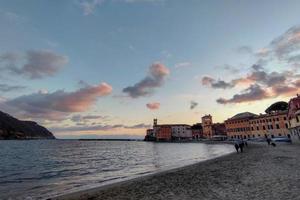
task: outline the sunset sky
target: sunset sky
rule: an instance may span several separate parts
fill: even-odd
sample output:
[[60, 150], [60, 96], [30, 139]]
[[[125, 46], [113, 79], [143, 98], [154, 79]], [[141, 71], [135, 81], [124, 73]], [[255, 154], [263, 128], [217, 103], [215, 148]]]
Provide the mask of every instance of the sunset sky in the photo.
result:
[[253, 0], [249, 1], [231, 0], [224, 1], [214, 0], [201, 1], [197, 0], [51, 0], [44, 1], [35, 0], [0, 0], [0, 109], [20, 119], [36, 121], [48, 128], [59, 138], [98, 137], [142, 137], [154, 118], [158, 118], [158, 123], [198, 123], [204, 114], [212, 114], [214, 122], [220, 122], [240, 112], [262, 113], [272, 103], [281, 100], [288, 101], [290, 97], [295, 96], [300, 88], [300, 1], [283, 0]]

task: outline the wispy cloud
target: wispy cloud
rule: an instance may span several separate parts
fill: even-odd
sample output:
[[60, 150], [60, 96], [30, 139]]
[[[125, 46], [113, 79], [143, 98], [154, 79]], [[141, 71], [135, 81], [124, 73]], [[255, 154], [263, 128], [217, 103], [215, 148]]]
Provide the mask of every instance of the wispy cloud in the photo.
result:
[[109, 1], [113, 2], [128, 3], [139, 3], [143, 2], [148, 3], [160, 3], [166, 1], [164, 0], [81, 0], [79, 3], [79, 5], [83, 12], [83, 15], [87, 16], [90, 15], [94, 14], [95, 10], [99, 7], [103, 5], [105, 2], [109, 2]]
[[65, 66], [68, 62], [68, 57], [60, 55], [56, 53], [49, 50], [29, 50], [23, 55], [18, 53], [10, 52], [5, 53], [0, 56], [0, 70], [9, 72], [13, 74], [22, 75], [31, 79], [38, 79], [49, 76], [53, 76], [55, 74]]
[[166, 77], [170, 72], [168, 68], [164, 65], [160, 63], [153, 63], [149, 68], [149, 72], [147, 76], [143, 79], [134, 85], [132, 86], [127, 87], [123, 89], [123, 92], [129, 95], [130, 97], [135, 98], [141, 97], [143, 96], [147, 96], [153, 93], [153, 89], [160, 87], [163, 85]]
[[140, 123], [142, 124], [137, 124], [129, 126], [121, 124], [109, 125], [103, 125], [89, 126], [83, 125], [85, 126], [77, 126], [59, 127], [54, 127], [50, 129], [54, 132], [68, 132], [87, 131], [109, 131], [119, 129], [146, 129], [152, 127], [150, 126], [152, 125], [148, 124]]
[[3, 92], [7, 92], [21, 90], [26, 88], [25, 86], [11, 85], [4, 84], [0, 84], [0, 91]]
[[192, 66], [193, 65], [189, 62], [183, 62], [175, 64], [175, 66], [174, 66], [176, 69], [187, 68]]

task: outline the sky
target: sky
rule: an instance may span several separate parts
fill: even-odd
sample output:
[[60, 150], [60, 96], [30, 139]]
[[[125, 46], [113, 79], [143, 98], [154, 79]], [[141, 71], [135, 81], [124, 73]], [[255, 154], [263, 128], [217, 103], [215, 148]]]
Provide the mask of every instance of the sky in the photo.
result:
[[144, 137], [146, 129], [151, 127], [154, 118], [158, 118], [158, 123], [181, 123], [192, 124], [201, 122], [201, 117], [206, 114], [212, 114], [214, 122], [222, 122], [240, 112], [263, 113], [268, 106], [277, 101], [287, 101], [299, 92], [300, 84], [300, 22], [299, 1], [263, 0], [244, 1], [240, 0], [202, 0], [70, 0], [66, 1], [54, 0], [12, 0], [8, 1], [0, 0], [0, 110], [23, 120], [33, 120], [48, 128], [58, 138], [121, 138]]

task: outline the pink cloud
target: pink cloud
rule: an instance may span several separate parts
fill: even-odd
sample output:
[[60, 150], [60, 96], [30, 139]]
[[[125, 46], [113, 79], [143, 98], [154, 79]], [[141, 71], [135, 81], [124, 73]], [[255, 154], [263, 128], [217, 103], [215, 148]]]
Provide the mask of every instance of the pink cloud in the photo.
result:
[[151, 103], [147, 103], [146, 105], [148, 109], [152, 110], [156, 110], [160, 108], [160, 103], [158, 102], [153, 102]]
[[101, 83], [98, 85], [92, 86], [88, 85], [77, 90], [72, 92], [67, 92], [63, 90], [59, 90], [52, 93], [48, 92], [39, 92], [27, 95], [25, 95], [3, 102], [7, 106], [12, 107], [18, 110], [15, 114], [20, 115], [25, 117], [36, 118], [41, 118], [51, 120], [59, 119], [71, 113], [78, 112], [82, 112], [86, 111], [96, 102], [99, 97], [107, 96], [112, 92], [112, 88], [109, 84], [105, 83]]

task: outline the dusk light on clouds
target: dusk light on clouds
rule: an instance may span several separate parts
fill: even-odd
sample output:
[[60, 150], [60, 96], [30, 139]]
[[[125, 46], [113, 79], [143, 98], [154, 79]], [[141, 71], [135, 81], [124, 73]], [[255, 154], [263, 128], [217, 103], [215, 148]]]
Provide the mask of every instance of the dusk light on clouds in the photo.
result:
[[131, 137], [143, 137], [146, 129], [151, 126], [153, 118], [158, 118], [161, 123], [184, 123], [191, 124], [200, 122], [201, 116], [213, 113], [214, 121], [221, 122], [237, 113], [250, 110], [255, 113], [261, 113], [269, 105], [278, 100], [286, 101], [300, 92], [300, 14], [299, 10], [300, 2], [295, 0], [269, 2], [265, 1], [203, 1], [191, 0], [187, 2], [178, 0], [83, 0], [61, 1], [21, 1], [11, 0], [0, 3], [0, 87], [0, 109], [20, 119], [36, 121], [46, 126], [59, 138], [74, 138], [86, 135], [119, 135]]

